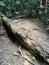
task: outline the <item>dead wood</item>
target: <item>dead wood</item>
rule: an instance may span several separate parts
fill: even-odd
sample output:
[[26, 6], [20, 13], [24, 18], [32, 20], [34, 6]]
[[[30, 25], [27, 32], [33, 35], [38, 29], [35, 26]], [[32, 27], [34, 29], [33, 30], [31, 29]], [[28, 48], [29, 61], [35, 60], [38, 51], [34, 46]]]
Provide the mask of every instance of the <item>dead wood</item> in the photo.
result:
[[[2, 13], [2, 21], [4, 24], [6, 29], [10, 31], [8, 32], [12, 31], [11, 35], [13, 32], [15, 39], [16, 39], [22, 44], [26, 47], [27, 47], [27, 50], [28, 48], [31, 53], [34, 53], [35, 56], [39, 56], [40, 57], [44, 60], [49, 63], [49, 43], [47, 41], [43, 41], [42, 39], [35, 40], [37, 39], [33, 37], [35, 36], [32, 36], [32, 34], [29, 28], [27, 29], [23, 23], [20, 27], [17, 23], [15, 24], [11, 21], [13, 20], [11, 20], [4, 15]], [[19, 21], [18, 22], [19, 24]], [[20, 21], [20, 23], [21, 23], [21, 22]], [[28, 34], [28, 32], [29, 32], [29, 33]], [[31, 33], [31, 34], [30, 35], [30, 33]]]

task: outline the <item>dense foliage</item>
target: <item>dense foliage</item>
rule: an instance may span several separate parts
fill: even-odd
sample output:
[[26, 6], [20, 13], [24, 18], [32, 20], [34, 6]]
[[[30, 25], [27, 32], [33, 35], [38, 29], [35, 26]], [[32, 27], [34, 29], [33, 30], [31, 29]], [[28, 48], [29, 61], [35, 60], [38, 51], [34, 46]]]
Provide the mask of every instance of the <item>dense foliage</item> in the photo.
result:
[[[49, 0], [48, 0], [47, 7], [45, 6], [47, 5], [43, 5], [44, 7], [40, 9], [43, 9], [39, 11], [41, 11], [41, 17], [40, 21], [45, 25], [49, 25]], [[45, 8], [47, 8], [47, 13], [45, 12]]]
[[[13, 15], [17, 15], [22, 14], [26, 17], [34, 17], [38, 15], [39, 15], [40, 19], [45, 22], [42, 23], [49, 24], [49, 15], [45, 15], [45, 5], [43, 3], [40, 7], [40, 0], [0, 0], [0, 11], [4, 13], [5, 14], [7, 15], [5, 16], [11, 17]], [[48, 7], [47, 13], [49, 14], [49, 9]], [[49, 8], [49, 5], [48, 6]], [[40, 11], [39, 12], [39, 10], [40, 10]]]
[[14, 14], [23, 14], [27, 17], [28, 16], [35, 16], [37, 13], [39, 9], [39, 3], [40, 5], [39, 0], [0, 0], [0, 10], [5, 13], [8, 17], [12, 16]]

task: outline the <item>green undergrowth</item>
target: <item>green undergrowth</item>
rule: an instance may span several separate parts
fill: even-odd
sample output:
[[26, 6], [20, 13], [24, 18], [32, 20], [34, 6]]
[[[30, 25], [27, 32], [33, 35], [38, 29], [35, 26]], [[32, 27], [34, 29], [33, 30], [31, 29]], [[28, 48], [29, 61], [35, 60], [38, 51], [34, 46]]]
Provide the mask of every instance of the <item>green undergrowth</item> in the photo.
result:
[[[10, 18], [11, 17], [17, 15], [21, 15], [21, 14], [25, 16], [23, 17], [39, 17], [40, 22], [43, 21], [41, 22], [45, 25], [49, 25], [49, 3], [47, 6], [47, 15], [45, 17], [45, 5], [43, 3], [40, 7], [40, 0], [0, 0], [0, 11], [6, 15], [6, 16]], [[43, 2], [44, 2], [44, 1], [43, 0]], [[40, 11], [39, 12], [39, 10], [40, 10]], [[48, 1], [49, 1], [49, 0], [48, 0]]]

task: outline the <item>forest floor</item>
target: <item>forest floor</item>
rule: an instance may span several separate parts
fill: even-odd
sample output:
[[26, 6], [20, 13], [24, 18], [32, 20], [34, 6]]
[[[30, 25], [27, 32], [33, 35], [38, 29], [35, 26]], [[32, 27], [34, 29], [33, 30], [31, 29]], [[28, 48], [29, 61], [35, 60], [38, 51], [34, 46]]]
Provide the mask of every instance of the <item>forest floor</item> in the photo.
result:
[[[9, 38], [3, 26], [0, 26], [0, 32], [1, 34], [1, 32], [5, 32], [4, 35], [2, 35], [0, 34], [0, 60], [0, 65], [48, 65], [46, 62], [41, 60], [42, 59], [37, 59], [27, 50], [23, 48], [19, 45], [17, 45], [18, 43], [17, 41], [15, 45], [15, 41], [14, 44]], [[32, 31], [34, 35], [35, 38], [35, 35], [38, 41], [38, 38], [44, 38], [45, 41], [46, 39], [49, 43], [49, 36], [44, 32], [46, 31], [42, 31], [44, 30], [40, 27], [39, 27], [37, 23], [38, 23], [38, 22], [37, 18], [36, 20], [32, 19], [33, 20], [29, 19], [17, 19], [19, 20], [15, 20], [11, 21], [16, 23], [16, 21], [21, 21], [23, 23], [29, 23], [27, 24], [26, 24], [26, 28], [28, 26], [30, 29], [31, 31], [33, 28], [33, 31]], [[30, 27], [31, 22], [32, 24]], [[21, 27], [21, 24], [20, 25]]]

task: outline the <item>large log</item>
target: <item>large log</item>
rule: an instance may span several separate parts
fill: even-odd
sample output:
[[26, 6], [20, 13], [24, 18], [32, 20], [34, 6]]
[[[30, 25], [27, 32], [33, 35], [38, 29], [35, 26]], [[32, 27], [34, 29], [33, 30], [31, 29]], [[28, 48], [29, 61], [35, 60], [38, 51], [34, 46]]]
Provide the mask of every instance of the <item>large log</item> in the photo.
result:
[[[39, 35], [42, 37], [38, 37], [38, 36], [40, 32], [38, 30], [38, 35], [36, 30], [37, 37], [35, 34], [35, 31], [33, 34], [32, 29], [30, 29], [30, 25], [29, 27], [27, 22], [24, 22], [27, 24], [23, 24], [25, 23], [23, 22], [18, 21], [15, 23], [4, 15], [2, 14], [1, 16], [3, 24], [4, 24], [6, 29], [10, 32], [11, 30], [12, 33], [10, 35], [13, 33], [14, 37], [13, 39], [17, 39], [19, 42], [29, 49], [32, 54], [33, 52], [35, 56], [39, 56], [40, 57], [44, 60], [49, 63], [49, 44], [45, 37], [46, 36], [43, 37], [42, 35], [44, 34]], [[31, 25], [33, 23], [29, 24]]]

